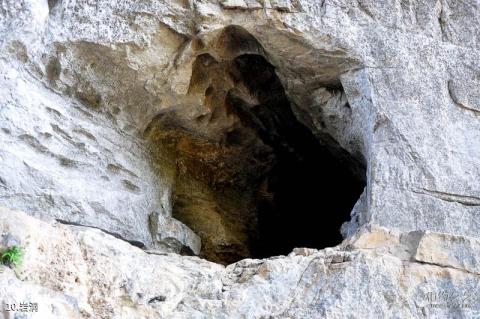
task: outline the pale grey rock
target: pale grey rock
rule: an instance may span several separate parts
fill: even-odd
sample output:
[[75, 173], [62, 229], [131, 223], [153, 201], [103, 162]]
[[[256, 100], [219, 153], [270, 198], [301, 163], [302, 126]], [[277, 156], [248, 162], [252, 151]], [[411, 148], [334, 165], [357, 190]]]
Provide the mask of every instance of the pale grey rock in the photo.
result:
[[174, 252], [179, 252], [185, 247], [191, 250], [193, 254], [197, 255], [200, 253], [201, 245], [201, 239], [185, 225], [179, 221], [171, 217], [161, 215], [157, 213], [153, 213], [149, 217], [150, 230], [155, 242], [166, 246], [165, 249], [170, 249]]
[[244, 9], [248, 8], [247, 3], [243, 0], [225, 0], [221, 2], [221, 4], [224, 8], [231, 9], [238, 9], [242, 8]]
[[[1, 209], [0, 232], [17, 236], [21, 241], [25, 256], [23, 264], [13, 271], [0, 265], [1, 279], [0, 297], [8, 303], [26, 299], [38, 302], [40, 312], [31, 318], [48, 315], [54, 318], [162, 318], [313, 318], [317, 317], [340, 318], [368, 318], [372, 316], [386, 318], [424, 317], [459, 318], [474, 318], [480, 311], [480, 300], [478, 296], [478, 240], [457, 236], [453, 245], [451, 236], [432, 232], [420, 232], [402, 233], [376, 227], [365, 228], [340, 246], [319, 251], [312, 249], [297, 249], [289, 255], [260, 260], [246, 259], [226, 267], [194, 257], [182, 257], [176, 254], [151, 254], [98, 230], [84, 227], [46, 223], [22, 213]], [[470, 256], [469, 262], [465, 265], [465, 256]]]
[[[0, 120], [1, 124], [0, 137], [1, 144], [0, 155], [2, 166], [0, 190], [0, 200], [3, 206], [24, 210], [42, 218], [52, 218], [65, 222], [100, 228], [126, 239], [149, 247], [164, 246], [163, 237], [179, 237], [174, 251], [179, 251], [181, 247], [192, 245], [193, 251], [198, 251], [198, 240], [193, 232], [170, 217], [169, 200], [171, 186], [168, 177], [159, 176], [148, 159], [148, 151], [139, 139], [118, 130], [111, 120], [86, 108], [77, 102], [61, 97], [26, 75], [20, 73], [0, 61], [2, 67], [0, 73]], [[148, 227], [148, 216], [155, 211], [164, 228], [153, 230]]]
[[366, 194], [364, 189], [359, 199], [355, 204], [351, 212], [351, 220], [342, 224], [341, 229], [340, 228], [341, 233], [344, 238], [348, 238], [352, 236], [361, 226], [366, 224], [369, 219], [368, 212], [366, 209]]
[[[4, 319], [17, 318], [52, 318], [56, 319], [67, 318], [82, 318], [80, 311], [75, 299], [64, 293], [38, 285], [23, 281], [17, 278], [11, 269], [6, 269], [0, 266], [0, 295], [2, 299], [1, 306], [0, 318]], [[25, 307], [32, 312], [23, 312], [23, 316], [19, 316], [20, 312], [14, 312], [10, 309], [21, 309]], [[19, 303], [27, 304], [25, 306]]]
[[478, 258], [477, 252], [480, 251], [480, 242], [476, 239], [444, 234], [425, 232], [420, 240], [413, 258], [418, 261], [452, 268], [463, 269], [471, 273], [480, 274], [480, 262]]
[[[342, 247], [321, 251], [300, 249], [289, 256], [260, 261], [245, 260], [225, 268], [193, 257], [148, 254], [98, 230], [58, 224], [54, 227], [21, 214], [2, 212], [2, 232], [12, 233], [25, 247], [29, 276], [17, 278], [9, 269], [0, 274], [0, 293], [5, 300], [32, 298], [45, 305], [54, 304], [59, 311], [41, 310], [44, 317], [73, 318], [95, 314], [99, 317], [248, 318], [274, 317], [311, 318], [366, 318], [374, 315], [386, 318], [478, 318], [478, 239], [480, 232], [480, 124], [479, 119], [480, 3], [476, 0], [454, 1], [370, 1], [366, 0], [228, 1], [70, 1], [2, 0], [0, 14], [0, 204], [48, 220], [52, 218], [98, 228], [161, 251], [178, 250], [181, 242], [195, 252], [200, 248], [197, 236], [171, 218], [171, 176], [154, 165], [140, 135], [156, 115], [167, 110], [181, 110], [193, 116], [199, 111], [189, 107], [197, 101], [184, 101], [196, 53], [191, 42], [194, 37], [204, 40], [206, 53], [219, 30], [228, 25], [240, 25], [257, 39], [282, 80], [297, 116], [321, 138], [329, 137], [367, 167], [365, 191], [352, 213], [352, 221], [344, 226], [343, 233], [349, 238]], [[450, 299], [437, 308], [429, 306], [431, 295], [468, 295], [468, 307], [454, 307]], [[84, 280], [77, 284], [73, 277], [55, 277], [55, 269], [69, 269]], [[156, 233], [151, 233], [149, 215], [160, 216]], [[31, 239], [60, 251], [56, 256], [50, 249], [39, 250]], [[164, 248], [163, 239], [173, 239], [174, 247]], [[38, 229], [51, 229], [52, 238], [42, 233]], [[323, 125], [318, 118], [328, 114]]]
[[[37, 302], [39, 306], [38, 318], [52, 307], [66, 307], [55, 318], [80, 318], [84, 317], [103, 318], [153, 318], [171, 313], [178, 303], [195, 291], [204, 298], [212, 298], [221, 287], [219, 273], [224, 267], [193, 257], [182, 257], [176, 254], [151, 255], [138, 248], [97, 229], [87, 227], [45, 223], [23, 213], [10, 211], [2, 208], [0, 216], [0, 233], [19, 237], [24, 256], [22, 264], [15, 269], [15, 274], [2, 265], [2, 280], [12, 282], [11, 287], [2, 291], [0, 299], [17, 303], [25, 301]], [[11, 290], [19, 291], [15, 295], [9, 296]], [[31, 286], [35, 288], [31, 293], [26, 292]], [[65, 298], [70, 304], [63, 305]]]

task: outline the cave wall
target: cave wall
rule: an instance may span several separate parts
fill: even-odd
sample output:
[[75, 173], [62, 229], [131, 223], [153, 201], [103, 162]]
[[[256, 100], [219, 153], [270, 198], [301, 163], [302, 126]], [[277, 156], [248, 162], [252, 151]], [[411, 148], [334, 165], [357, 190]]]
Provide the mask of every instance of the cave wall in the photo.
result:
[[[444, 307], [439, 310], [429, 308], [425, 293], [446, 291], [476, 294], [475, 284], [478, 280], [478, 234], [480, 157], [479, 52], [480, 41], [478, 1], [360, 1], [338, 0], [314, 1], [97, 1], [66, 0], [62, 1], [4, 0], [0, 9], [1, 121], [0, 204], [46, 220], [45, 224], [20, 213], [2, 211], [2, 234], [12, 234], [26, 247], [26, 267], [16, 275], [10, 269], [0, 274], [2, 298], [26, 298], [31, 291], [41, 300], [66, 311], [58, 316], [45, 310], [45, 316], [66, 318], [91, 314], [104, 318], [136, 314], [187, 317], [276, 316], [307, 317], [366, 317], [373, 309], [383, 317], [473, 317], [480, 308], [475, 300], [466, 308]], [[247, 53], [261, 54], [275, 69], [297, 118], [340, 158], [344, 150], [366, 169], [366, 187], [342, 232], [347, 238], [342, 246], [320, 251], [297, 248], [290, 256], [261, 260], [245, 260], [225, 268], [194, 257], [181, 257], [167, 252], [198, 253], [201, 241], [186, 225], [172, 218], [176, 169], [144, 134], [160, 114], [175, 113], [177, 120], [207, 119], [214, 115], [205, 105], [204, 96], [189, 93], [195, 62], [205, 52], [218, 61]], [[255, 46], [215, 51], [220, 34], [227, 26], [240, 26], [262, 45], [262, 50]], [[42, 255], [43, 248], [35, 243], [38, 227], [52, 227], [52, 237], [42, 237], [45, 245], [67, 245], [58, 258]], [[143, 274], [142, 265], [154, 263], [176, 279], [167, 284]], [[81, 274], [80, 283], [53, 275], [74, 260], [74, 271]], [[202, 138], [213, 138], [226, 127], [221, 124], [200, 130]], [[115, 296], [102, 301], [87, 297], [90, 288], [107, 287], [98, 293]], [[147, 249], [148, 254], [93, 228], [100, 228]], [[196, 183], [199, 199], [213, 195]], [[87, 229], [78, 226], [53, 224], [52, 219], [91, 227]], [[167, 298], [165, 303], [149, 302], [158, 293]], [[85, 258], [69, 253], [69, 246], [86, 253]], [[142, 286], [153, 281], [158, 291], [147, 291]], [[197, 145], [186, 143], [184, 150], [198, 152]], [[108, 255], [114, 253], [116, 267], [110, 266]], [[56, 241], [67, 233], [72, 235], [65, 241]], [[79, 302], [69, 304], [69, 293]], [[2, 236], [2, 248], [9, 241]], [[215, 149], [205, 156], [216, 156]]]
[[[327, 140], [332, 137], [344, 149], [368, 166], [365, 212], [358, 219], [402, 230], [425, 229], [477, 236], [478, 189], [476, 185], [478, 148], [471, 146], [478, 138], [477, 65], [477, 31], [456, 20], [457, 12], [461, 12], [469, 19], [477, 19], [476, 2], [460, 4], [412, 3], [407, 9], [395, 4], [351, 4], [339, 7], [336, 2], [319, 4], [294, 2], [288, 9], [262, 9], [241, 5], [237, 8], [227, 2], [219, 6], [209, 2], [198, 2], [194, 4], [154, 2], [150, 4], [123, 2], [106, 6], [96, 13], [96, 6], [75, 1], [58, 3], [53, 9], [27, 2], [21, 12], [24, 17], [31, 13], [33, 23], [26, 24], [22, 18], [15, 18], [13, 8], [6, 11], [5, 28], [15, 25], [3, 42], [4, 51], [19, 58], [20, 63], [58, 92], [81, 99], [83, 95], [94, 98], [82, 102], [114, 118], [121, 129], [139, 135], [158, 114], [172, 109], [184, 111], [186, 117], [196, 117], [208, 111], [191, 105], [203, 105], [202, 101], [187, 99], [193, 64], [197, 56], [212, 47], [223, 27], [238, 24], [261, 43], [269, 62], [274, 65], [299, 119], [316, 131], [319, 139]], [[343, 86], [352, 113], [344, 113], [342, 99], [335, 103], [338, 93], [325, 93], [325, 88], [334, 89]], [[230, 53], [227, 47], [218, 57], [248, 52], [252, 49], [249, 45]], [[323, 125], [318, 119], [319, 108], [331, 115], [322, 117]]]
[[[119, 130], [111, 118], [97, 113], [77, 102], [48, 90], [40, 83], [31, 82], [32, 77], [18, 78], [18, 72], [2, 62], [1, 98], [1, 143], [2, 172], [0, 176], [2, 206], [26, 211], [39, 218], [99, 228], [131, 242], [138, 246], [178, 251], [186, 245], [198, 253], [200, 246], [200, 239], [184, 225], [171, 217], [172, 180], [168, 173], [149, 160], [151, 154], [142, 140]], [[161, 230], [152, 228], [152, 222], [161, 226]]]
[[[150, 123], [143, 135], [152, 146], [154, 162], [165, 163], [174, 172], [173, 203], [172, 216], [184, 223], [203, 239], [201, 255], [209, 260], [228, 264], [249, 257], [265, 257], [289, 253], [294, 247], [305, 246], [315, 248], [333, 246], [341, 242], [340, 227], [349, 220], [352, 208], [365, 187], [365, 167], [361, 160], [354, 157], [325, 132], [313, 132], [297, 119], [274, 66], [268, 62], [261, 44], [242, 27], [228, 26], [220, 31], [211, 44], [202, 46], [192, 66], [192, 74], [186, 99], [201, 102], [189, 105], [187, 113], [182, 109], [162, 112]], [[348, 102], [343, 98], [339, 109], [349, 109]], [[334, 90], [344, 97], [342, 88]], [[338, 99], [331, 98], [334, 105], [340, 103]]]

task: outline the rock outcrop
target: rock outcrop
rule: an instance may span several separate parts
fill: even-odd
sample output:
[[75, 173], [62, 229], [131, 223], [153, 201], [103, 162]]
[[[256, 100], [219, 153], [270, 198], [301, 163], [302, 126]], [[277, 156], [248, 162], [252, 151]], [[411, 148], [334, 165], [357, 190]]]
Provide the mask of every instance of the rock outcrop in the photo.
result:
[[[283, 0], [182, 0], [168, 1], [2, 0], [0, 10], [0, 251], [15, 245], [22, 248], [25, 258], [19, 267], [0, 266], [0, 317], [16, 317], [4, 305], [25, 302], [38, 302], [38, 313], [21, 313], [32, 318], [421, 318], [474, 318], [479, 315], [478, 283], [480, 279], [480, 119], [480, 3], [476, 0], [455, 1]], [[270, 249], [278, 242], [282, 249]]]
[[15, 270], [3, 267], [0, 276], [2, 301], [9, 304], [25, 300], [39, 302], [38, 318], [265, 318], [315, 318], [319, 317], [338, 318], [352, 317], [357, 318], [474, 317], [480, 309], [478, 297], [478, 278], [480, 274], [478, 250], [480, 243], [477, 239], [423, 231], [401, 233], [376, 227], [366, 228], [336, 248], [321, 250], [297, 248], [290, 255], [261, 260], [246, 259], [226, 267], [195, 257], [183, 256], [173, 253], [161, 253], [142, 250], [97, 229], [53, 223], [45, 223], [19, 212], [1, 210], [0, 230], [23, 244], [26, 257], [22, 265]]

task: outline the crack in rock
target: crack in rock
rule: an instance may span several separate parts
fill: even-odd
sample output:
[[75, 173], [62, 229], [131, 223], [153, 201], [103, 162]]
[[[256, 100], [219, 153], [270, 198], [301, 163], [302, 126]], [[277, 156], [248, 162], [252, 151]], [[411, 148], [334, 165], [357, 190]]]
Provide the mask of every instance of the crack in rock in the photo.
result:
[[467, 206], [480, 206], [480, 198], [472, 196], [458, 194], [443, 192], [435, 190], [430, 190], [422, 188], [418, 188], [413, 190], [414, 193], [422, 194], [431, 196], [437, 198], [441, 200], [451, 202], [455, 202]]
[[85, 225], [80, 223], [68, 221], [60, 219], [55, 219], [58, 223], [66, 225], [84, 227], [92, 228], [97, 229], [116, 238], [126, 242], [136, 247], [143, 249], [143, 248], [147, 246], [142, 242], [134, 240], [130, 240], [126, 239], [121, 235], [117, 233], [108, 231], [104, 229], [95, 226], [89, 225]]
[[449, 80], [447, 84], [448, 86], [448, 91], [451, 98], [456, 105], [462, 108], [473, 112], [478, 115], [480, 115], [480, 110], [477, 109], [471, 106], [466, 103], [461, 101], [461, 100], [455, 92], [453, 86], [453, 81], [451, 80]]

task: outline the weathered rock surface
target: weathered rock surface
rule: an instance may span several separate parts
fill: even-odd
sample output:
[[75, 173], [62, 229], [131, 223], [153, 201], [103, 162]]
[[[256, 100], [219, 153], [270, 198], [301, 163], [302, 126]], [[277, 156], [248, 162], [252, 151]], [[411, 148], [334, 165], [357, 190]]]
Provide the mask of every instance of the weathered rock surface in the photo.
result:
[[320, 251], [312, 249], [295, 249], [290, 255], [261, 260], [246, 259], [226, 267], [194, 257], [184, 257], [171, 253], [158, 254], [146, 252], [97, 229], [53, 223], [48, 224], [21, 213], [2, 209], [0, 217], [0, 235], [13, 237], [24, 247], [25, 259], [22, 265], [14, 271], [2, 265], [0, 296], [5, 304], [25, 300], [39, 302], [38, 318], [260, 318], [264, 317], [285, 318], [314, 318], [318, 317], [339, 318], [389, 318], [442, 317], [469, 318], [479, 314], [480, 308], [478, 294], [479, 256], [477, 239], [421, 231], [401, 233], [379, 228], [368, 228], [336, 248]]
[[[455, 1], [277, 0], [187, 0], [165, 1], [3, 0], [0, 5], [0, 205], [29, 214], [0, 210], [2, 249], [17, 241], [25, 250], [25, 260], [20, 269], [1, 268], [0, 298], [5, 303], [32, 301], [40, 303], [38, 318], [152, 318], [157, 317], [190, 318], [313, 318], [374, 317], [397, 318], [476, 318], [479, 313], [480, 170], [480, 3], [476, 0]], [[222, 135], [238, 125], [234, 117], [216, 113], [206, 88], [192, 93], [197, 58], [208, 53], [219, 64], [245, 54], [259, 55], [273, 65], [296, 116], [335, 156], [349, 163], [358, 176], [365, 175], [366, 187], [342, 232], [347, 238], [341, 246], [320, 251], [300, 248], [288, 256], [261, 260], [246, 259], [226, 267], [176, 252], [198, 254], [201, 250], [201, 238], [213, 233], [212, 246], [245, 247], [242, 225], [228, 226], [229, 211], [196, 229], [198, 235], [172, 215], [176, 191], [199, 199], [188, 204], [192, 217], [199, 202], [214, 217], [222, 200], [240, 207], [249, 201], [224, 200], [190, 178], [203, 169], [185, 170], [193, 174], [181, 175], [182, 168], [163, 160], [171, 155], [145, 134], [160, 114], [173, 114], [191, 136], [220, 144]], [[232, 47], [220, 36], [233, 25], [262, 45], [241, 41]], [[213, 96], [224, 99], [223, 88], [245, 91], [227, 76]], [[240, 94], [244, 101], [256, 103], [255, 94]], [[2, 317], [14, 317], [4, 310]]]
[[[459, 4], [441, 1], [384, 4], [364, 1], [281, 2], [297, 9], [287, 10], [274, 9], [280, 2], [259, 9], [246, 2], [232, 5], [214, 2], [169, 2], [155, 1], [150, 4], [123, 1], [112, 3], [106, 1], [93, 5], [78, 1], [57, 1], [49, 6], [41, 1], [5, 2], [2, 17], [2, 56], [14, 65], [23, 65], [52, 89], [74, 97], [114, 118], [122, 132], [142, 132], [161, 110], [185, 108], [197, 116], [199, 110], [188, 107], [183, 97], [187, 93], [193, 63], [197, 55], [206, 51], [220, 29], [229, 25], [240, 25], [261, 43], [270, 61], [275, 67], [301, 119], [311, 117], [318, 121], [315, 109], [331, 98], [323, 93], [324, 87], [343, 85], [351, 114], [336, 113], [330, 121], [324, 117], [325, 125], [310, 123], [321, 132], [335, 138], [340, 145], [368, 165], [365, 220], [385, 226], [406, 230], [427, 229], [475, 236], [479, 233], [477, 223], [480, 196], [476, 181], [479, 174], [480, 147], [474, 147], [480, 133], [477, 112], [479, 31], [474, 27], [479, 17], [478, 2], [471, 0]], [[124, 187], [131, 190], [139, 186], [127, 178]], [[129, 161], [129, 165], [141, 165], [141, 161]], [[250, 52], [248, 47], [240, 50], [237, 54]]]
[[[169, 199], [171, 195], [168, 177], [163, 178], [147, 160], [148, 152], [140, 140], [117, 129], [110, 119], [93, 113], [81, 105], [52, 92], [29, 77], [23, 78], [17, 71], [2, 63], [0, 74], [0, 97], [1, 147], [2, 171], [0, 175], [0, 189], [2, 205], [27, 211], [38, 217], [53, 218], [65, 223], [72, 223], [101, 228], [143, 246], [162, 248], [168, 238], [178, 239], [178, 245], [169, 246], [177, 250], [184, 245], [199, 253], [199, 238], [185, 226], [172, 218]], [[160, 231], [151, 229], [148, 218], [152, 213], [163, 227]]]

